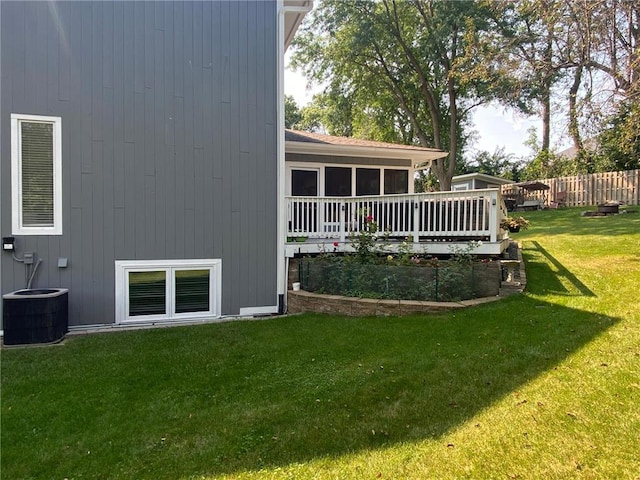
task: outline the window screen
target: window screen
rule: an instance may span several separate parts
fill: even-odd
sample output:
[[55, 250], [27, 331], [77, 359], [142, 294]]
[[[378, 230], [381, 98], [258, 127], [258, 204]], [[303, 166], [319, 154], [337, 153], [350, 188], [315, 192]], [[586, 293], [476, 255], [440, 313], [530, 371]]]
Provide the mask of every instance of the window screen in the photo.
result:
[[175, 313], [183, 313], [209, 311], [210, 307], [210, 269], [205, 270], [175, 270]]
[[356, 196], [369, 195], [380, 195], [380, 170], [378, 169], [356, 168]]
[[22, 187], [22, 212], [23, 226], [53, 226], [54, 220], [53, 133], [53, 124], [47, 123], [21, 121], [20, 126], [21, 133]]
[[325, 167], [325, 196], [352, 196], [351, 189], [352, 170], [351, 168], [337, 167]]
[[291, 170], [292, 188], [292, 196], [318, 196], [318, 172], [313, 170]]
[[129, 316], [152, 315], [162, 315], [166, 314], [166, 271], [160, 270], [158, 271], [129, 272]]
[[401, 170], [385, 169], [384, 174], [384, 194], [401, 194], [408, 193], [408, 170]]

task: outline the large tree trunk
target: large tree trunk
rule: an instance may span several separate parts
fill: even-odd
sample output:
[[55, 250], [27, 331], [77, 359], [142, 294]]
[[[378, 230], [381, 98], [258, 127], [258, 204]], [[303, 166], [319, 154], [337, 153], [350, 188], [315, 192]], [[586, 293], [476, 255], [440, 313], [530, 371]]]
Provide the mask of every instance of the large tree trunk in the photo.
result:
[[583, 144], [579, 129], [577, 105], [577, 96], [579, 88], [581, 84], [583, 66], [579, 64], [574, 74], [574, 81], [570, 89], [569, 96], [569, 132], [572, 138], [574, 146], [578, 154], [582, 152], [583, 148]]

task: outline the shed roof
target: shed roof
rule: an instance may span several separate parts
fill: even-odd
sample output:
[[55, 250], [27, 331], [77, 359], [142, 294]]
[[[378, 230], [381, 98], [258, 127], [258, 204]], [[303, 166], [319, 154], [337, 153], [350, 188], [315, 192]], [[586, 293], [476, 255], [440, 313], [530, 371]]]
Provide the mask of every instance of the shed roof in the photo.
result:
[[476, 172], [460, 175], [452, 177], [452, 183], [456, 183], [466, 181], [473, 179], [477, 179], [485, 182], [497, 185], [511, 184], [515, 183], [514, 181], [481, 173]]

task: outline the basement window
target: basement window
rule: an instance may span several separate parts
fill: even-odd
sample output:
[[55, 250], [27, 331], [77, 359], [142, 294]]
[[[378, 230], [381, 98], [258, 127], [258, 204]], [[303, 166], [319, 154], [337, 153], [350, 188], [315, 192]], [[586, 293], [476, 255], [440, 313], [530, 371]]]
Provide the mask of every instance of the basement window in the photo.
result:
[[150, 261], [116, 261], [116, 323], [128, 322], [175, 320], [220, 317], [221, 281], [221, 260], [216, 259], [200, 260]]

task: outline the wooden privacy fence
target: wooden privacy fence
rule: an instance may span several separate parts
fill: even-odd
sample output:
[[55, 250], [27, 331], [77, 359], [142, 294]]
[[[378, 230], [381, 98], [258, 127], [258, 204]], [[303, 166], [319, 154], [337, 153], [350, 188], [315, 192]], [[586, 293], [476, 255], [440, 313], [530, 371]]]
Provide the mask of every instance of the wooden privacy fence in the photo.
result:
[[[539, 180], [549, 186], [550, 190], [533, 192], [529, 196], [542, 199], [547, 206], [552, 202], [560, 200], [567, 206], [577, 206], [596, 205], [611, 201], [616, 201], [626, 205], [640, 205], [640, 170], [625, 171], [598, 173], [545, 179]], [[513, 193], [514, 187], [506, 184], [502, 189], [503, 194]]]

